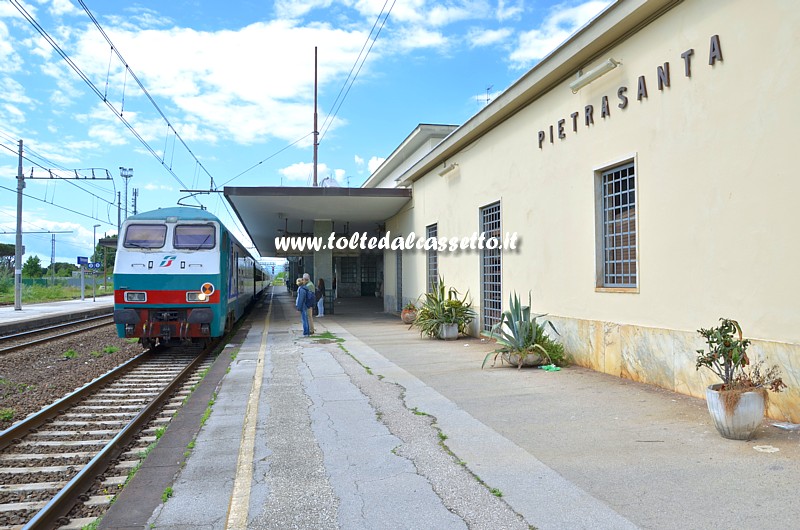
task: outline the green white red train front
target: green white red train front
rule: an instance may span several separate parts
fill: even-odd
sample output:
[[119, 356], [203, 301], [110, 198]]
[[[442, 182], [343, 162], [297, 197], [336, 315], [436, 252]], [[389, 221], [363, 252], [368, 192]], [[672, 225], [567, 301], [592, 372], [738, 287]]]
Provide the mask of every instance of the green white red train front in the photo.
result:
[[202, 341], [223, 335], [244, 313], [246, 307], [266, 285], [266, 279], [260, 266], [215, 216], [205, 211], [191, 208], [176, 207], [157, 210], [130, 217], [123, 226], [118, 246], [114, 271], [115, 320], [119, 337], [137, 337], [146, 346], [173, 341]]

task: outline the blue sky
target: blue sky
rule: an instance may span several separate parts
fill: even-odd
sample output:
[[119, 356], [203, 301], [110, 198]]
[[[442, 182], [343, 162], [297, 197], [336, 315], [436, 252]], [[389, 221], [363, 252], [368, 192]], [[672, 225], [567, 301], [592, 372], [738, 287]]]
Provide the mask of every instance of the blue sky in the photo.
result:
[[[4, 0], [0, 5], [0, 228], [0, 242], [15, 243], [17, 143], [22, 138], [27, 159], [22, 162], [25, 175], [45, 176], [50, 168], [55, 178], [27, 180], [23, 205], [24, 232], [69, 232], [56, 234], [56, 261], [75, 262], [77, 256], [91, 254], [95, 224], [97, 236], [117, 233], [117, 192], [125, 193], [119, 167], [134, 168], [128, 187], [129, 214], [134, 188], [138, 189], [138, 212], [176, 205], [186, 194], [180, 189], [208, 189], [213, 186], [304, 186], [312, 184], [314, 48], [318, 47], [319, 179], [334, 178], [340, 185], [358, 187], [419, 123], [462, 124], [611, 2], [606, 0], [455, 0], [440, 2], [421, 0], [314, 0], [261, 2], [254, 0], [183, 0], [126, 2], [90, 0]], [[220, 192], [181, 200], [190, 205], [202, 204], [247, 241]], [[51, 233], [24, 234], [25, 258], [37, 254], [46, 266], [51, 260]], [[78, 70], [74, 70], [16, 6], [21, 6]], [[64, 180], [66, 175], [92, 176], [91, 167], [97, 177], [108, 173], [113, 180]]]

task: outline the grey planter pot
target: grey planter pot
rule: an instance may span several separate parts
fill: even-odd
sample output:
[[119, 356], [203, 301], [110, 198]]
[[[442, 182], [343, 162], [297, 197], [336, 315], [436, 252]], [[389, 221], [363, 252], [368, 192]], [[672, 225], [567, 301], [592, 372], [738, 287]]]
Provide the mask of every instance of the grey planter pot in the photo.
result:
[[439, 338], [445, 340], [453, 340], [457, 339], [459, 334], [458, 329], [458, 324], [442, 324], [440, 328]]
[[707, 405], [717, 430], [724, 438], [739, 440], [749, 440], [763, 421], [765, 405], [763, 393], [756, 391], [742, 393], [740, 400], [732, 413], [726, 412], [721, 393], [718, 390], [721, 384], [708, 386], [706, 393]]
[[[543, 357], [537, 353], [527, 353], [522, 360], [521, 366], [539, 366], [545, 364]], [[514, 366], [520, 366], [520, 353], [502, 353], [502, 359], [507, 363]]]

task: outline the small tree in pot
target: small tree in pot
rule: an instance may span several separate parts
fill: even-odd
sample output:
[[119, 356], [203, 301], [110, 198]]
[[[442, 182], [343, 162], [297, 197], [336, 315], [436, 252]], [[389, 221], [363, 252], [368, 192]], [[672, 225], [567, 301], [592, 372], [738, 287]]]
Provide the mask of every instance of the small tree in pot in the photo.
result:
[[421, 334], [433, 338], [457, 338], [458, 334], [467, 334], [469, 325], [476, 317], [476, 313], [472, 308], [468, 293], [463, 298], [459, 298], [459, 292], [454, 288], [447, 288], [444, 283], [444, 279], [440, 277], [437, 286], [430, 292], [424, 294], [424, 298], [412, 325], [419, 328]]
[[750, 439], [762, 421], [768, 402], [768, 390], [780, 393], [786, 386], [782, 380], [778, 366], [765, 367], [763, 361], [751, 363], [746, 351], [750, 344], [750, 340], [743, 338], [742, 330], [738, 322], [732, 319], [720, 318], [720, 326], [707, 329], [700, 328], [697, 332], [707, 341], [708, 351], [697, 350], [696, 368], [706, 367], [719, 377], [722, 383], [709, 386], [706, 392], [708, 407], [717, 429], [723, 437], [734, 439]]

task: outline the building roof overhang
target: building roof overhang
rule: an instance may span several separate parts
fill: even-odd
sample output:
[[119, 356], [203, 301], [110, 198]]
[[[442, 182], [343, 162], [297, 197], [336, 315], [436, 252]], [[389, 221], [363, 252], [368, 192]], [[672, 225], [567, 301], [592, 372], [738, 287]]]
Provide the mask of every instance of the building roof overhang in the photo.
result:
[[223, 192], [259, 253], [263, 257], [297, 254], [278, 252], [274, 238], [287, 235], [314, 235], [314, 221], [332, 221], [334, 230], [348, 230], [350, 234], [357, 231], [375, 234], [380, 225], [400, 211], [411, 199], [411, 190], [400, 188], [350, 188], [328, 187], [225, 187]]

